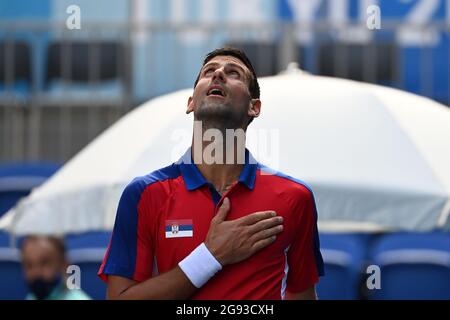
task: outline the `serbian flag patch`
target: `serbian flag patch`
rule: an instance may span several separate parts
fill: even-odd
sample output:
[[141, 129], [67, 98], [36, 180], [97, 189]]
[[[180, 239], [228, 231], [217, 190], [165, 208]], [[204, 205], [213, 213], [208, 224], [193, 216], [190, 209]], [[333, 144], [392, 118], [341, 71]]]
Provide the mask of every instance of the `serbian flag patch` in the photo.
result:
[[193, 237], [193, 224], [191, 219], [183, 219], [181, 220], [166, 220], [165, 229], [165, 234], [166, 238], [190, 237]]

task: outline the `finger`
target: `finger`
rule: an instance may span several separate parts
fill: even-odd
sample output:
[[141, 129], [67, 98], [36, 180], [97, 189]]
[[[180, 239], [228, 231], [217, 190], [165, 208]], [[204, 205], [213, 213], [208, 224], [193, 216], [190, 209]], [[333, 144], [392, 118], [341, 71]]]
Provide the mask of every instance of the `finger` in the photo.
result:
[[230, 202], [228, 197], [225, 197], [222, 203], [222, 204], [218, 210], [216, 215], [214, 218], [215, 222], [222, 222], [225, 220], [228, 213], [230, 209]]
[[276, 236], [271, 236], [273, 237], [266, 238], [259, 241], [253, 244], [252, 249], [254, 253], [266, 247], [272, 243], [276, 240]]
[[250, 243], [255, 243], [261, 240], [269, 238], [277, 235], [283, 231], [283, 227], [282, 225], [278, 225], [269, 229], [265, 229], [256, 233], [252, 236], [249, 239]]
[[274, 217], [267, 219], [262, 220], [248, 227], [249, 234], [253, 234], [265, 229], [268, 229], [281, 224], [283, 223], [283, 217], [279, 216], [275, 217]]
[[266, 211], [256, 212], [243, 217], [238, 219], [238, 221], [244, 225], [252, 225], [262, 220], [271, 218], [276, 216], [276, 212], [271, 210], [272, 211]]

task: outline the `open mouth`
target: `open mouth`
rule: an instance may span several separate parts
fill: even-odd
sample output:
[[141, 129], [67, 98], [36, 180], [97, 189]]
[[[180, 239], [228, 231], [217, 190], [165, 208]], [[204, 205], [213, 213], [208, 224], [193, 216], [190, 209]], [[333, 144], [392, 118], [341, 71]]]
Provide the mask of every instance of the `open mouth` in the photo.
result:
[[225, 93], [219, 88], [212, 88], [207, 92], [207, 96], [219, 96], [224, 97], [225, 95]]

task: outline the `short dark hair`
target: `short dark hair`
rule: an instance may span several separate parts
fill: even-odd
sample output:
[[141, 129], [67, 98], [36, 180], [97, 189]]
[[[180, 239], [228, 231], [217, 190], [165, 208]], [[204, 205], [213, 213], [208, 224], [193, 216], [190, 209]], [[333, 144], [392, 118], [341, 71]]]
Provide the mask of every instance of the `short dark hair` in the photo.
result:
[[[256, 73], [249, 59], [246, 54], [242, 51], [236, 48], [230, 47], [222, 47], [224, 48], [219, 48], [212, 51], [207, 54], [203, 62], [202, 67], [216, 56], [232, 56], [242, 61], [245, 65], [251, 72], [251, 77], [249, 85], [249, 90], [250, 94], [253, 99], [260, 99], [260, 88], [258, 82]], [[196, 79], [194, 85], [194, 89], [198, 83], [200, 76], [200, 72]]]
[[62, 260], [66, 260], [66, 247], [63, 238], [55, 236], [43, 235], [29, 235], [22, 239], [22, 240], [20, 244], [21, 249], [23, 252], [23, 248], [26, 242], [29, 241], [45, 240], [51, 243], [54, 248], [56, 249]]

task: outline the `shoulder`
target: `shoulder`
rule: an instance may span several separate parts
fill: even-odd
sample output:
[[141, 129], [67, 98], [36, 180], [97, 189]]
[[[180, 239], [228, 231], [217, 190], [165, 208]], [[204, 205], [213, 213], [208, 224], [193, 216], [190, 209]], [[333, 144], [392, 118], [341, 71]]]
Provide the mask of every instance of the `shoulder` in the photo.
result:
[[258, 177], [264, 185], [270, 185], [274, 188], [280, 193], [291, 195], [307, 200], [314, 200], [313, 192], [310, 186], [305, 182], [297, 178], [295, 178], [282, 172], [273, 169], [261, 164], [258, 164]]
[[134, 178], [123, 190], [119, 203], [119, 211], [126, 210], [127, 212], [131, 208], [137, 208], [141, 205], [148, 206], [159, 206], [172, 193], [174, 188], [179, 185], [176, 181], [180, 174], [179, 166], [173, 163], [172, 165], [156, 170], [147, 175]]
[[317, 209], [313, 191], [307, 183], [301, 180], [281, 172], [259, 164], [258, 167], [259, 171], [258, 176], [264, 186], [269, 186], [271, 192], [275, 193], [278, 199], [288, 208], [291, 214], [288, 216], [302, 226], [302, 228], [312, 226], [317, 219]]
[[91, 299], [83, 290], [79, 289], [74, 289], [72, 290], [66, 290], [65, 295], [64, 295], [62, 300], [91, 300]]
[[181, 175], [178, 164], [172, 164], [168, 166], [154, 171], [146, 175], [137, 177], [132, 180], [125, 188], [123, 194], [134, 197], [139, 197], [143, 191], [154, 185], [158, 185], [158, 183], [168, 183], [172, 180], [177, 178]]

